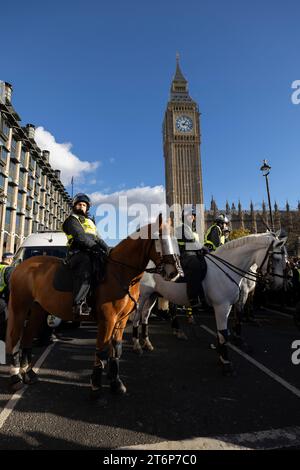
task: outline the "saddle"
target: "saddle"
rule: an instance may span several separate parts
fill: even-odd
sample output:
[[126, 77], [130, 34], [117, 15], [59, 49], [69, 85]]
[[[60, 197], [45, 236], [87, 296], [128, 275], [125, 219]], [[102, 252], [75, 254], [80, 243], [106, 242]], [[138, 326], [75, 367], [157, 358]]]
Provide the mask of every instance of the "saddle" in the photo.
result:
[[179, 282], [183, 282], [187, 284], [187, 294], [191, 304], [191, 306], [195, 306], [199, 304], [206, 304], [205, 299], [202, 283], [206, 276], [207, 270], [207, 266], [204, 254], [201, 252], [196, 252], [195, 254], [191, 255], [184, 254], [181, 258], [181, 263], [184, 273], [184, 278], [179, 278]]
[[[60, 259], [60, 263], [54, 275], [53, 282], [53, 287], [57, 290], [63, 292], [73, 292], [73, 272], [70, 266], [68, 258], [65, 259], [61, 260]], [[101, 256], [94, 255], [92, 265], [91, 280], [91, 285], [90, 294], [92, 290], [93, 291], [98, 283], [104, 280], [105, 274], [105, 270], [106, 266], [105, 259]], [[101, 265], [101, 270], [99, 269]]]

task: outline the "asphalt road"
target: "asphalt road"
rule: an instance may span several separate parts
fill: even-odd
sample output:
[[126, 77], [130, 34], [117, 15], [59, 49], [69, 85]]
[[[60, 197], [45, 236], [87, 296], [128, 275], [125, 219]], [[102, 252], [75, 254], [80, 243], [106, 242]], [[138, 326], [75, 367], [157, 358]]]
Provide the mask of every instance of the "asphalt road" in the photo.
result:
[[180, 320], [189, 341], [178, 340], [172, 333], [169, 323], [153, 318], [149, 329], [155, 350], [139, 357], [132, 353], [130, 335], [131, 324], [127, 328], [121, 365], [121, 375], [128, 389], [127, 395], [120, 397], [111, 395], [108, 384], [104, 385], [102, 398], [95, 403], [89, 400], [89, 378], [95, 342], [95, 326], [87, 323], [77, 330], [65, 331], [62, 339], [49, 348], [36, 348], [36, 359], [45, 353], [39, 372], [40, 381], [35, 385], [27, 387], [20, 396], [11, 394], [7, 387], [8, 371], [7, 366], [0, 366], [0, 449], [113, 449], [120, 448], [175, 449], [279, 448], [300, 447], [300, 367], [291, 363], [291, 344], [296, 339], [300, 340], [300, 331], [296, 329], [291, 318], [263, 310], [257, 317], [261, 326], [244, 324], [244, 333], [247, 341], [254, 349], [249, 357], [238, 350], [230, 351], [238, 374], [234, 377], [222, 377], [216, 353], [209, 345], [215, 341], [209, 330], [214, 330], [214, 318], [208, 314], [196, 316], [196, 324], [190, 326], [184, 316]]

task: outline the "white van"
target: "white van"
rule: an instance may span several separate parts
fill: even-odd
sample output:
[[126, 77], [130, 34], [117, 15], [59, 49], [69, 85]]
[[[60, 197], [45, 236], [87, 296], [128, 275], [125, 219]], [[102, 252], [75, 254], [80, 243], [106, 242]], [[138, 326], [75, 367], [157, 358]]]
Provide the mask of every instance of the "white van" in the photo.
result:
[[16, 265], [30, 257], [35, 256], [39, 256], [43, 255], [54, 256], [61, 258], [65, 257], [67, 253], [67, 237], [63, 232], [59, 231], [39, 231], [41, 232], [34, 233], [28, 236], [23, 242], [17, 251], [14, 257], [13, 265], [17, 266]]
[[[62, 231], [41, 231], [40, 232], [34, 233], [28, 236], [23, 242], [15, 254], [12, 266], [15, 266], [27, 259], [34, 256], [45, 256], [43, 255], [53, 256], [61, 258], [65, 257], [67, 253], [67, 237]], [[47, 320], [49, 326], [53, 328], [57, 327], [60, 323], [62, 321], [53, 315], [49, 314]], [[79, 322], [71, 322], [74, 323], [81, 323]]]

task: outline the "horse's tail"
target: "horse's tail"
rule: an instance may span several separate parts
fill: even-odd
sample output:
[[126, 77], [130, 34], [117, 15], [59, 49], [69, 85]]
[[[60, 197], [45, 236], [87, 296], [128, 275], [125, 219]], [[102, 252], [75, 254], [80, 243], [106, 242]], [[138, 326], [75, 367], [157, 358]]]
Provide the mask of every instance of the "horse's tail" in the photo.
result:
[[23, 333], [25, 321], [29, 313], [33, 300], [32, 294], [30, 288], [30, 282], [31, 278], [30, 273], [24, 271], [24, 269], [18, 269], [22, 266], [18, 266], [13, 272], [10, 279], [10, 293], [8, 307], [8, 315], [6, 339], [6, 347], [7, 353], [12, 354], [14, 349], [21, 339]]

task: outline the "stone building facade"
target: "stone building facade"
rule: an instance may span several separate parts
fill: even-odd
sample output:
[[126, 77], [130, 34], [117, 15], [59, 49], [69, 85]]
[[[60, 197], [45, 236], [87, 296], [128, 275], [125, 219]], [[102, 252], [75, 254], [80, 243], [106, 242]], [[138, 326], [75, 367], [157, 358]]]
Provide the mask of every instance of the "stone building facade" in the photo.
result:
[[60, 179], [60, 171], [52, 168], [49, 162], [49, 151], [39, 149], [34, 139], [35, 135], [35, 126], [28, 123], [25, 127], [21, 126], [20, 119], [11, 102], [12, 92], [12, 85], [1, 81], [0, 92], [0, 258], [3, 251], [15, 252], [25, 237], [34, 232], [45, 230], [58, 230], [69, 212], [71, 205], [71, 199]]
[[[270, 217], [269, 210], [265, 202], [263, 201], [260, 209], [255, 209], [252, 201], [248, 209], [242, 208], [240, 201], [236, 206], [233, 202], [231, 205], [227, 202], [225, 208], [219, 209], [215, 200], [212, 198], [209, 210], [205, 210], [205, 223], [206, 229], [213, 223], [217, 214], [225, 214], [229, 217], [232, 230], [242, 229], [246, 229], [253, 233], [260, 233], [265, 232], [270, 223]], [[284, 210], [280, 209], [275, 202], [272, 212], [275, 230], [283, 230], [288, 237], [287, 247], [290, 254], [300, 256], [300, 201], [296, 210], [292, 210], [287, 202]]]

